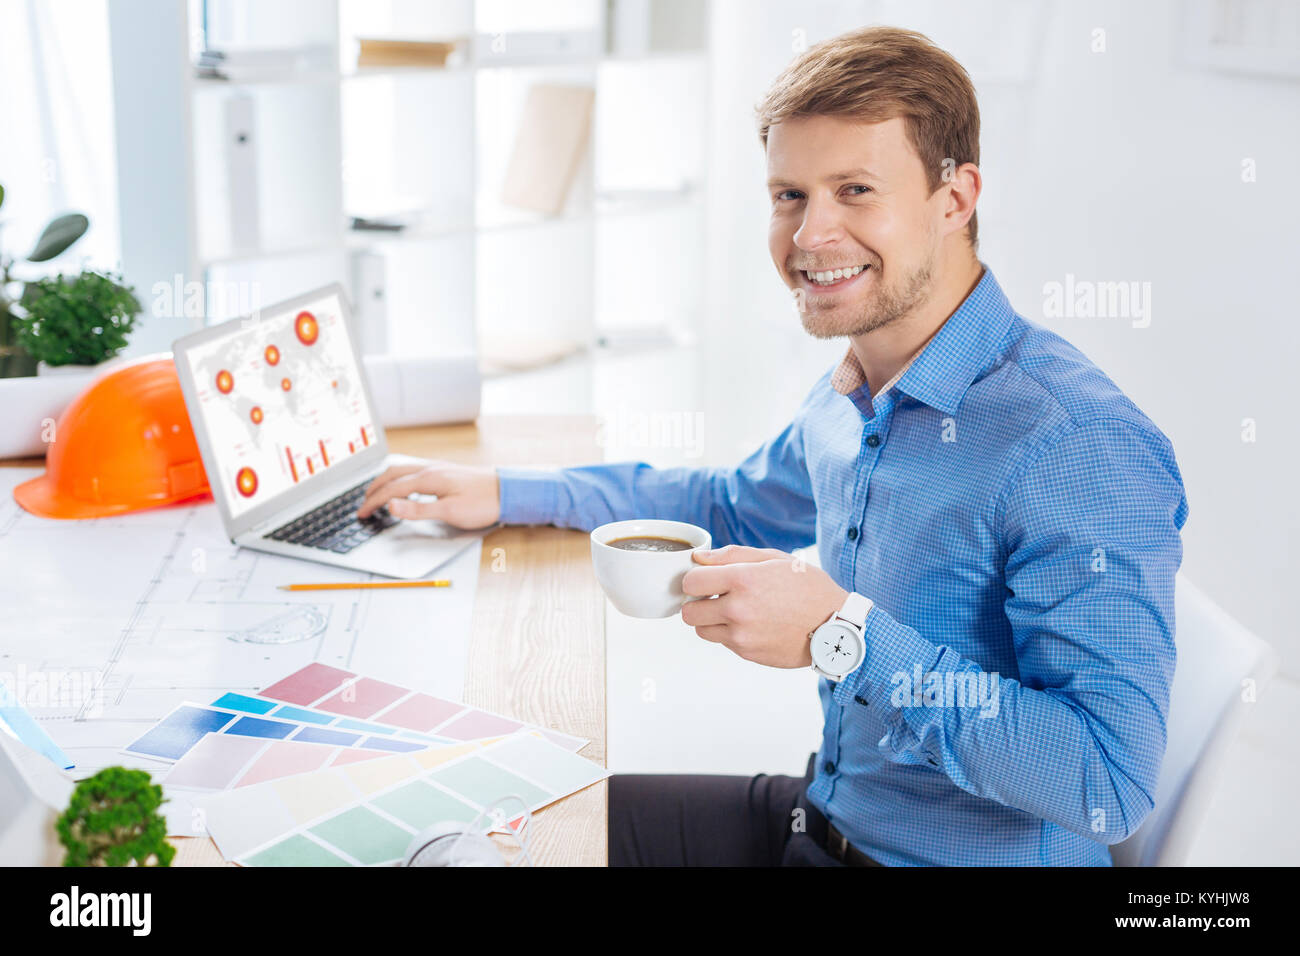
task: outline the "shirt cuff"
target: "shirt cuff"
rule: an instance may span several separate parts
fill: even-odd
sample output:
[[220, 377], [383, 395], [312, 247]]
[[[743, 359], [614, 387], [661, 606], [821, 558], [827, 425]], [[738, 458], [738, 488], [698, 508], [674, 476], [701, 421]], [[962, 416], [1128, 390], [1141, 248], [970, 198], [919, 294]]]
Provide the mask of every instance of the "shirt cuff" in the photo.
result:
[[551, 524], [559, 518], [558, 505], [562, 480], [556, 470], [542, 469], [499, 467], [496, 470], [499, 486], [500, 521], [504, 524]]
[[[887, 731], [880, 743], [881, 750], [898, 762], [930, 762], [916, 752], [922, 740], [904, 718], [912, 700], [910, 691], [918, 668], [924, 673], [933, 671], [943, 651], [912, 628], [903, 625], [874, 604], [865, 621], [866, 658], [861, 666], [837, 685], [832, 692], [833, 701], [845, 707], [867, 706], [884, 720]], [[900, 707], [895, 691], [901, 687], [909, 689], [904, 702]]]

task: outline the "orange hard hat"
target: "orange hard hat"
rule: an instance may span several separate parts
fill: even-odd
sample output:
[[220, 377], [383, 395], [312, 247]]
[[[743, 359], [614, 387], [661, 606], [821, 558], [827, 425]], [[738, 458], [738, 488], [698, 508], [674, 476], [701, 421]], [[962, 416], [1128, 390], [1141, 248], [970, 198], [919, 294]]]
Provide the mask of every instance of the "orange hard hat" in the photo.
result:
[[172, 358], [146, 357], [118, 368], [96, 380], [70, 403], [58, 420], [52, 442], [47, 451], [45, 473], [14, 488], [15, 501], [32, 514], [51, 518], [74, 519], [108, 516], [165, 505], [207, 494], [209, 487]]

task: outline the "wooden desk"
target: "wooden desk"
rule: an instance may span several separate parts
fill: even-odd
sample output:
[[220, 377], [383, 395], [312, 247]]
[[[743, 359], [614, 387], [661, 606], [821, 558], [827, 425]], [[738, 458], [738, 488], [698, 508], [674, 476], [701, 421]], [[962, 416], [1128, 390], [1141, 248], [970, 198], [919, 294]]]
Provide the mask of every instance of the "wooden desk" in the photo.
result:
[[[585, 532], [547, 527], [518, 526], [498, 528], [484, 538], [463, 700], [474, 705], [591, 739], [582, 755], [603, 765], [606, 761], [606, 695], [604, 599], [591, 571], [589, 538]], [[594, 416], [485, 416], [473, 424], [388, 430], [392, 452], [475, 464], [567, 466], [601, 461]], [[602, 781], [539, 812], [533, 820], [530, 846], [535, 864], [604, 866], [607, 862], [607, 784]], [[223, 861], [210, 839], [173, 838], [178, 850], [174, 865], [221, 865]], [[0, 464], [41, 466], [42, 459], [24, 459]]]

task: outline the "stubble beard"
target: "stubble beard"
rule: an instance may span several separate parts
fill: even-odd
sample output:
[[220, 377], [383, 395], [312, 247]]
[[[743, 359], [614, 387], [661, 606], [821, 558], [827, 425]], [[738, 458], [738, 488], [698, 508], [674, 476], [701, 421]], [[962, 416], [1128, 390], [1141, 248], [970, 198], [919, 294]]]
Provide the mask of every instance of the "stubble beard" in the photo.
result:
[[860, 336], [875, 331], [900, 320], [922, 305], [929, 296], [935, 256], [931, 256], [894, 287], [879, 282], [870, 297], [847, 316], [837, 315], [841, 310], [816, 309], [816, 295], [811, 296], [812, 308], [806, 301], [799, 310], [804, 330], [816, 338], [825, 339]]

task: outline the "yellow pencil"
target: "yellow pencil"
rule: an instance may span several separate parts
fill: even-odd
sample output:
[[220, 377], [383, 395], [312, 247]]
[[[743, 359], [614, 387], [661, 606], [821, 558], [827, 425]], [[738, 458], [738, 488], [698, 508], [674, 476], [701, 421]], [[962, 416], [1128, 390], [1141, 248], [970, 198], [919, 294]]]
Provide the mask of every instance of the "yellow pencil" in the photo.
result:
[[376, 589], [422, 587], [446, 587], [451, 586], [452, 582], [446, 579], [432, 580], [375, 582], [356, 582], [280, 585], [279, 589], [291, 591], [338, 590], [355, 589]]

